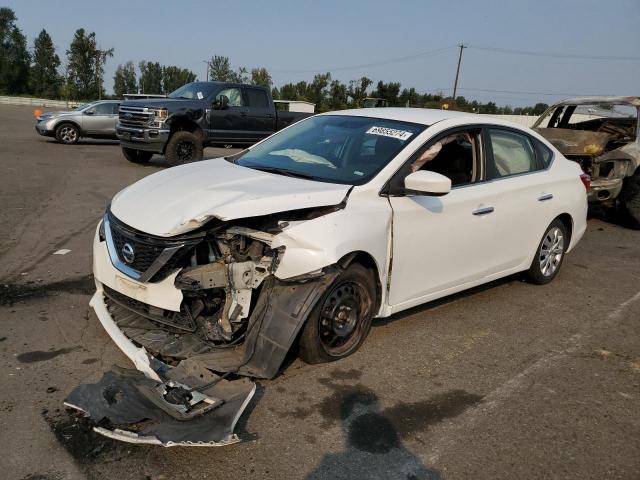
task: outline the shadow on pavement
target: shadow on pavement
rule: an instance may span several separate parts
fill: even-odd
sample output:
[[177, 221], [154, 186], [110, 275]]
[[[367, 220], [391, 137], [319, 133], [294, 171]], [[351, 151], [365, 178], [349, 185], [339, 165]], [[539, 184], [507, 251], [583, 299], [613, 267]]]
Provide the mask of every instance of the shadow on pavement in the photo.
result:
[[346, 447], [342, 452], [326, 454], [317, 467], [305, 478], [309, 480], [332, 479], [352, 479], [357, 478], [395, 480], [393, 479], [412, 480], [434, 480], [442, 478], [438, 472], [423, 465], [419, 459], [403, 446], [398, 432], [390, 420], [381, 414], [377, 396], [373, 392], [366, 390], [359, 391], [355, 390], [343, 397], [340, 406], [341, 425], [344, 433]]

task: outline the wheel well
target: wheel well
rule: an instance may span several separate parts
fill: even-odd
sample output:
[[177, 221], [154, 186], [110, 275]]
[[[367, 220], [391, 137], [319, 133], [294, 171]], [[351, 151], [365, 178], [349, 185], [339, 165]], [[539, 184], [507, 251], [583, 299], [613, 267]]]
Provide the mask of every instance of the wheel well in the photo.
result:
[[378, 313], [382, 299], [382, 286], [380, 281], [380, 277], [377, 265], [373, 257], [369, 253], [362, 251], [356, 251], [342, 257], [337, 263], [343, 268], [345, 268], [354, 263], [357, 263], [370, 270], [374, 276], [376, 287], [376, 303], [374, 311], [374, 315]]
[[72, 125], [76, 128], [77, 128], [80, 133], [82, 133], [82, 129], [81, 128], [75, 121], [67, 120], [63, 120], [55, 125], [54, 131], [58, 131], [56, 130], [63, 125], [68, 124]]
[[194, 122], [186, 118], [177, 118], [172, 122], [170, 132], [170, 136], [177, 131], [187, 131], [193, 133], [197, 135], [201, 138], [203, 137], [203, 132], [201, 128]]
[[556, 218], [562, 222], [565, 227], [567, 231], [568, 238], [567, 247], [570, 245], [572, 235], [573, 225], [573, 221], [571, 215], [567, 213], [563, 213], [557, 217]]

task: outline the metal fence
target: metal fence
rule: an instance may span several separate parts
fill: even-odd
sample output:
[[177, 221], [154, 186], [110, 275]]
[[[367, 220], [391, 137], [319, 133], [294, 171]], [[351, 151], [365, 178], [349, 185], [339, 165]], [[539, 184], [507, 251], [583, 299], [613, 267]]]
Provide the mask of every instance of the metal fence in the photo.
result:
[[48, 107], [67, 108], [74, 108], [80, 103], [76, 101], [55, 100], [40, 98], [22, 97], [0, 96], [0, 105], [15, 105], [19, 106], [23, 105], [28, 106]]

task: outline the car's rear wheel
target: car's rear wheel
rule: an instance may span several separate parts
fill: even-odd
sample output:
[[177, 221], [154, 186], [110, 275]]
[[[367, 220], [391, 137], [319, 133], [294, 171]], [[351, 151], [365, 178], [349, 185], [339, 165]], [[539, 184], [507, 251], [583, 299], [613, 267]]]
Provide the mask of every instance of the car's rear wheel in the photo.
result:
[[178, 131], [173, 134], [169, 140], [166, 147], [165, 153], [166, 159], [172, 164], [181, 164], [193, 162], [201, 160], [203, 155], [203, 146], [201, 138], [196, 134], [186, 131]]
[[622, 220], [629, 228], [640, 229], [640, 173], [635, 173], [634, 175], [629, 177], [624, 180], [623, 187], [617, 199], [618, 212]]
[[299, 343], [299, 354], [303, 361], [311, 364], [329, 362], [349, 356], [358, 349], [366, 337], [370, 329], [376, 303], [376, 293], [375, 282], [371, 271], [359, 264], [352, 264], [343, 271], [316, 304], [303, 329]]
[[133, 163], [137, 163], [139, 164], [146, 163], [153, 157], [153, 152], [151, 152], [135, 149], [122, 147], [123, 154], [127, 160]]
[[79, 140], [80, 134], [79, 129], [74, 125], [70, 123], [62, 123], [56, 128], [55, 135], [56, 139], [60, 142], [64, 144], [75, 144]]
[[567, 228], [561, 220], [556, 219], [547, 227], [546, 231], [541, 240], [532, 263], [527, 273], [527, 277], [530, 282], [537, 284], [545, 284], [551, 282], [558, 273], [562, 264], [569, 239], [567, 233]]

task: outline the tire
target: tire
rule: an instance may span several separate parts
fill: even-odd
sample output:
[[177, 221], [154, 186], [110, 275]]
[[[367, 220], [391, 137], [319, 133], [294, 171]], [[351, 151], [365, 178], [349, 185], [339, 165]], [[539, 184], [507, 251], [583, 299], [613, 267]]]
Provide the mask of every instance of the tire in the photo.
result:
[[343, 271], [339, 275], [314, 307], [302, 331], [299, 341], [299, 356], [305, 363], [312, 364], [330, 362], [344, 358], [354, 353], [360, 346], [365, 339], [370, 329], [376, 303], [376, 287], [372, 272], [359, 264], [352, 264]]
[[537, 248], [535, 256], [529, 269], [526, 273], [526, 277], [530, 283], [541, 285], [546, 284], [552, 281], [558, 273], [562, 265], [564, 258], [566, 249], [569, 245], [569, 238], [567, 234], [567, 229], [563, 222], [556, 218], [547, 228]]
[[178, 131], [171, 136], [167, 144], [165, 151], [165, 156], [170, 163], [175, 165], [193, 162], [201, 160], [203, 155], [203, 146], [201, 138], [196, 134], [186, 131]]
[[618, 197], [617, 203], [619, 216], [623, 223], [627, 226], [634, 229], [640, 229], [640, 173], [635, 173], [633, 176], [629, 177], [624, 180], [623, 187]]
[[56, 127], [55, 133], [55, 137], [58, 142], [65, 144], [73, 144], [77, 143], [80, 137], [80, 132], [78, 128], [74, 124], [68, 123], [63, 123]]
[[122, 147], [123, 154], [127, 160], [133, 163], [141, 164], [146, 163], [152, 158], [154, 152], [151, 152], [140, 150]]

